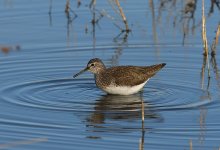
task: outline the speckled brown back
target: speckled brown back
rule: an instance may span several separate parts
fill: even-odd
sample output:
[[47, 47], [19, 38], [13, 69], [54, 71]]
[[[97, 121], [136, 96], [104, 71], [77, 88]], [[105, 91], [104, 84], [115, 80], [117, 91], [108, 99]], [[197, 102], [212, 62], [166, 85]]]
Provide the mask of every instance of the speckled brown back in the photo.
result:
[[147, 80], [153, 76], [161, 69], [167, 64], [164, 63], [162, 64], [157, 64], [157, 65], [138, 67], [140, 66], [121, 66], [113, 67], [106, 69], [98, 74], [96, 74], [96, 83], [98, 87], [104, 87], [109, 85], [112, 83], [113, 83], [117, 86], [133, 86], [138, 85], [145, 82]]

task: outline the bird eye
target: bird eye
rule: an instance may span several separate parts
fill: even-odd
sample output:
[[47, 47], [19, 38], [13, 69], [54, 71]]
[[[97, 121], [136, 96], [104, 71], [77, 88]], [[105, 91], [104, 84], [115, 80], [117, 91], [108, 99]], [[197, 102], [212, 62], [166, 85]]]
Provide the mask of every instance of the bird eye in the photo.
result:
[[91, 65], [92, 66], [94, 66], [93, 62]]

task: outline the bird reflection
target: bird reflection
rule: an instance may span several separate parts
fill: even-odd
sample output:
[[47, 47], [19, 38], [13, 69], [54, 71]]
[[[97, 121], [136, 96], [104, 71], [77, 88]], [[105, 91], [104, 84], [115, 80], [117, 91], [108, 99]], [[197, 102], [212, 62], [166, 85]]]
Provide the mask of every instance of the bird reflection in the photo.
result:
[[[103, 137], [94, 133], [94, 132], [98, 133], [109, 132], [132, 132], [131, 128], [132, 129], [137, 130], [141, 130], [140, 140], [139, 145], [139, 149], [142, 150], [144, 149], [144, 145], [145, 129], [151, 130], [150, 129], [150, 128], [144, 126], [144, 122], [149, 119], [153, 119], [157, 121], [161, 121], [162, 120], [160, 116], [152, 111], [151, 109], [152, 105], [150, 107], [150, 103], [146, 102], [143, 101], [143, 98], [142, 93], [137, 93], [139, 94], [125, 96], [115, 95], [107, 95], [103, 96], [95, 103], [94, 110], [89, 116], [86, 121], [87, 131], [89, 131], [95, 135], [86, 136], [88, 138], [99, 139]], [[129, 125], [133, 122], [138, 122], [138, 119], [140, 123], [139, 127], [135, 127], [133, 126], [129, 128]], [[120, 126], [125, 123], [127, 122], [130, 124], [126, 124], [126, 127]], [[112, 123], [116, 121], [118, 123]], [[111, 126], [114, 125], [114, 127]], [[122, 121], [121, 123], [119, 122]], [[87, 129], [90, 128], [89, 130]]]
[[[95, 104], [94, 111], [87, 119], [87, 123], [91, 125], [91, 124], [95, 125], [96, 124], [105, 124], [107, 119], [108, 120], [112, 120], [116, 121], [127, 120], [131, 121], [132, 120], [141, 120], [142, 116], [141, 118], [142, 112], [141, 114], [142, 97], [140, 93], [139, 94], [133, 95], [124, 96], [116, 95], [106, 95], [101, 97]], [[150, 108], [149, 103], [144, 102], [145, 108], [145, 119], [154, 118], [154, 119], [158, 119], [161, 117], [160, 116], [150, 110]]]

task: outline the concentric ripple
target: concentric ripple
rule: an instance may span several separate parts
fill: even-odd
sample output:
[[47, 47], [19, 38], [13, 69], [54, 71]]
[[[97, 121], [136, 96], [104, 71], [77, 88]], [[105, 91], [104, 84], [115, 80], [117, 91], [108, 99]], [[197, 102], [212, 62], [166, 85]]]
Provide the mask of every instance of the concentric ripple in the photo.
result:
[[145, 100], [151, 102], [151, 107], [155, 110], [171, 110], [190, 109], [194, 109], [211, 103], [213, 102], [208, 100], [202, 101], [198, 96], [198, 95], [202, 95], [205, 92], [198, 88], [195, 88], [182, 85], [179, 85], [165, 84], [158, 83], [151, 87], [147, 86], [146, 88], [146, 92], [144, 93], [144, 97], [147, 99]]
[[[1, 79], [8, 79], [0, 89], [0, 93], [3, 100], [12, 104], [28, 107], [32, 107], [40, 109], [50, 109], [64, 111], [93, 111], [94, 103], [96, 101], [102, 99], [101, 95], [105, 95], [102, 91], [97, 88], [91, 74], [85, 78], [86, 74], [76, 79], [72, 79], [72, 68], [74, 68], [77, 73], [84, 65], [72, 67], [72, 64], [79, 64], [78, 59], [73, 61], [72, 63], [71, 50], [66, 50], [61, 53], [56, 48], [53, 52], [50, 48], [49, 53], [40, 52], [38, 57], [34, 57], [28, 52], [23, 54], [28, 56], [25, 60], [18, 56], [17, 55], [16, 61], [11, 61], [10, 57], [5, 60], [3, 64], [7, 64], [7, 67], [2, 67]], [[144, 87], [143, 97], [144, 101], [154, 110], [164, 110], [187, 109], [191, 109], [212, 103], [212, 101], [201, 101], [199, 97], [204, 91], [189, 84], [185, 81], [178, 80], [178, 78], [189, 78], [196, 73], [195, 69], [190, 68], [187, 70], [182, 70], [168, 65], [161, 72], [168, 76], [173, 72], [177, 73], [175, 78], [173, 77], [171, 81], [161, 77], [156, 83], [154, 78]], [[184, 71], [190, 72], [189, 76], [182, 76]], [[18, 76], [22, 80], [13, 80], [14, 76]], [[132, 50], [133, 46], [131, 44], [129, 51], [132, 55]], [[144, 48], [139, 48], [138, 51], [142, 52]], [[50, 57], [52, 53], [53, 57]], [[138, 63], [138, 60], [134, 61]]]
[[[92, 97], [97, 94], [96, 88], [91, 79], [74, 80], [72, 79], [57, 79], [49, 80], [35, 81], [20, 83], [6, 87], [1, 91], [2, 98], [4, 98], [4, 100], [13, 104], [25, 106], [30, 107], [34, 107], [42, 109], [50, 109], [66, 111], [71, 111], [75, 110], [82, 111], [88, 111], [87, 106], [91, 104], [90, 102], [85, 100]], [[75, 94], [79, 92], [81, 94]]]
[[[43, 109], [49, 109], [65, 111], [93, 111], [94, 100], [99, 100], [100, 94], [105, 95], [102, 91], [97, 88], [92, 78], [88, 78], [78, 79], [66, 78], [68, 79], [39, 80], [27, 82], [23, 82], [7, 86], [1, 89], [0, 93], [5, 101], [14, 104], [29, 107], [33, 107]], [[151, 84], [145, 87], [143, 93], [144, 101], [154, 110], [163, 110], [184, 109], [188, 109], [198, 107], [209, 104], [211, 101], [200, 101], [197, 95], [202, 95], [203, 91], [199, 89], [183, 86], [172, 85], [160, 83], [151, 82]]]

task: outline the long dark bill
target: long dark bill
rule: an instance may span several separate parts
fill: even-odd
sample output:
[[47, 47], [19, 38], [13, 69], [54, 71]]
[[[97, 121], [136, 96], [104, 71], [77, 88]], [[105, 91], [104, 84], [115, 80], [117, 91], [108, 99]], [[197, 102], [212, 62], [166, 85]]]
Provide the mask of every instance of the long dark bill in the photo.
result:
[[75, 78], [81, 74], [88, 70], [87, 66], [86, 68], [82, 70], [78, 73], [73, 76], [73, 78]]

